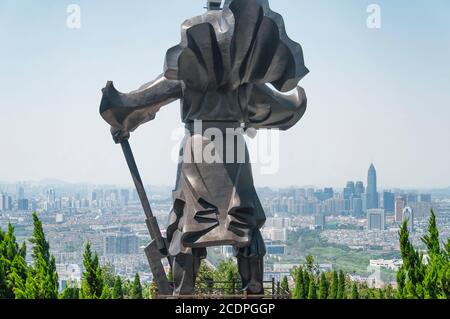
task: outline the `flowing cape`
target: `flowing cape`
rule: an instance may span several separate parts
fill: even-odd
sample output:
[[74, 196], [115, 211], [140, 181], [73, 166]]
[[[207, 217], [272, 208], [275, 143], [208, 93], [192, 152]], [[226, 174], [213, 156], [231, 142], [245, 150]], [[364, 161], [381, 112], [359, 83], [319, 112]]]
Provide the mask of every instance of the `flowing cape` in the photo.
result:
[[269, 6], [268, 0], [226, 0], [222, 11], [210, 11], [206, 14], [186, 20], [182, 26], [182, 39], [180, 44], [167, 51], [165, 63], [165, 76], [172, 80], [182, 80], [188, 88], [203, 92], [222, 88], [231, 90], [246, 84], [263, 84], [270, 83], [279, 91], [286, 92], [295, 88], [299, 82], [309, 71], [304, 64], [303, 52], [300, 44], [293, 41], [287, 36], [282, 16], [272, 11]]

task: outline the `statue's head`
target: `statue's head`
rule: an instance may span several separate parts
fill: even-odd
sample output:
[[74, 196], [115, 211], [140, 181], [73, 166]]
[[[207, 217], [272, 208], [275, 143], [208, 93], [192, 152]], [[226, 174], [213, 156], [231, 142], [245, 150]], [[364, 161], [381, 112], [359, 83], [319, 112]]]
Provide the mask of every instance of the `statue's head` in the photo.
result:
[[221, 10], [221, 6], [222, 0], [207, 0], [207, 10]]

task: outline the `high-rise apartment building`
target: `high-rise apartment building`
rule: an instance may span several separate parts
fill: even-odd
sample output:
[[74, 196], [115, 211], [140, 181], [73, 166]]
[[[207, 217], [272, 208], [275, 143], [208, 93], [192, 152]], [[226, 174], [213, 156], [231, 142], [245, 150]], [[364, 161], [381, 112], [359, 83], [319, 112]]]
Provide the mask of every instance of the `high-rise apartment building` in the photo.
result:
[[356, 181], [355, 188], [355, 195], [359, 196], [363, 197], [362, 196], [365, 192], [365, 187], [363, 182], [362, 181], [358, 181], [357, 183]]
[[377, 230], [381, 231], [385, 230], [385, 211], [382, 209], [368, 209], [367, 212], [367, 222], [368, 230]]
[[386, 213], [389, 214], [393, 214], [395, 211], [395, 194], [389, 191], [385, 191], [384, 193], [383, 191], [383, 207]]
[[367, 195], [366, 193], [367, 201], [367, 209], [375, 209], [379, 208], [378, 202], [377, 181], [377, 177], [376, 170], [373, 164], [371, 164], [371, 165], [368, 172], [367, 187]]
[[107, 235], [104, 239], [104, 254], [134, 254], [138, 253], [139, 249], [138, 244], [138, 238], [136, 235], [128, 234], [113, 234]]

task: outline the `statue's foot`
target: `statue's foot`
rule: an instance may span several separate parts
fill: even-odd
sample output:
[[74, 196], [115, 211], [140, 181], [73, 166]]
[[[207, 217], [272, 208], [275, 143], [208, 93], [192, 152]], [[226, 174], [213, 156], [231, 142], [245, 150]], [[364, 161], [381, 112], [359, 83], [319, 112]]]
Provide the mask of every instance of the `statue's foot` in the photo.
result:
[[263, 283], [252, 281], [247, 286], [243, 288], [243, 291], [247, 292], [248, 295], [264, 295], [264, 288], [262, 284]]

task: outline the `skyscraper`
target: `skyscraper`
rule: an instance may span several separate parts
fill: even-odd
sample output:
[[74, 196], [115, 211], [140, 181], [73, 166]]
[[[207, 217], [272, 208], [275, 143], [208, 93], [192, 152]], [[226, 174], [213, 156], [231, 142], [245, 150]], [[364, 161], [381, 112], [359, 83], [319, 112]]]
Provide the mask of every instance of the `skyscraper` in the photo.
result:
[[376, 209], [379, 207], [378, 202], [377, 181], [377, 177], [376, 170], [373, 164], [371, 164], [371, 165], [368, 172], [367, 189], [367, 209]]
[[2, 202], [3, 210], [6, 211], [11, 211], [12, 209], [12, 197], [9, 195], [3, 195], [2, 198]]
[[368, 211], [367, 209], [367, 214], [368, 230], [375, 230], [384, 231], [385, 229], [385, 213], [383, 209], [369, 209]]
[[123, 208], [124, 207], [128, 206], [129, 198], [129, 190], [127, 189], [122, 189], [120, 192], [120, 204]]
[[365, 193], [365, 189], [364, 184], [362, 181], [358, 181], [357, 183], [356, 181], [355, 190], [355, 194], [361, 196]]
[[5, 209], [6, 195], [5, 195], [1, 193], [0, 194], [0, 211], [4, 211]]
[[138, 253], [139, 249], [139, 245], [138, 237], [133, 234], [107, 234], [104, 238], [104, 254], [134, 254]]
[[17, 199], [20, 200], [24, 199], [24, 189], [20, 184], [17, 189]]
[[407, 194], [407, 203], [408, 205], [412, 205], [418, 202], [418, 195], [414, 193], [411, 193]]
[[326, 197], [329, 197], [326, 199], [330, 199], [333, 198], [334, 194], [334, 192], [333, 188], [329, 188], [331, 187], [327, 188], [324, 188], [324, 193]]
[[352, 181], [351, 181], [347, 182], [347, 184], [346, 188], [352, 189], [351, 190], [352, 195], [354, 192], [355, 194], [355, 183]]
[[56, 198], [55, 191], [54, 189], [49, 189], [47, 192], [47, 201], [50, 203], [54, 203]]
[[348, 212], [352, 210], [352, 203], [355, 191], [355, 183], [351, 181], [349, 181], [343, 191], [344, 203], [345, 212], [346, 211]]
[[383, 207], [386, 213], [392, 214], [395, 210], [395, 194], [389, 191], [385, 191], [383, 194]]
[[356, 216], [361, 216], [363, 213], [363, 202], [361, 198], [362, 197], [354, 197], [352, 203], [353, 203], [352, 205], [353, 215]]
[[24, 199], [19, 199], [18, 202], [18, 210], [21, 211], [27, 211], [29, 207], [29, 203], [28, 199], [22, 198]]

